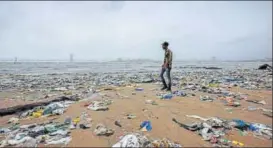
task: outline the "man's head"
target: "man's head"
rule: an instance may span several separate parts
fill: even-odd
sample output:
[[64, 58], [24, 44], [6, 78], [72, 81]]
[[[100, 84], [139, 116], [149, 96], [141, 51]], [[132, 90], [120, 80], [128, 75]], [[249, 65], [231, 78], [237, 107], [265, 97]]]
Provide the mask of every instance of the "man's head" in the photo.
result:
[[168, 49], [169, 43], [168, 42], [164, 42], [163, 44], [162, 42], [162, 47], [164, 50]]

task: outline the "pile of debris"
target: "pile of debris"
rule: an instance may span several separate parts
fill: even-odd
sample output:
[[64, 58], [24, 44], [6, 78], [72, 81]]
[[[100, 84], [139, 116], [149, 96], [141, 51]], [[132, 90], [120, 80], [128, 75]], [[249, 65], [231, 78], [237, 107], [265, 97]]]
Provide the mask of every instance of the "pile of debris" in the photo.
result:
[[72, 104], [76, 102], [72, 101], [62, 101], [60, 102], [55, 102], [48, 104], [50, 105], [44, 106], [39, 106], [32, 109], [26, 111], [20, 114], [19, 117], [22, 118], [28, 117], [28, 116], [36, 118], [43, 116], [58, 115], [64, 114], [65, 110]]
[[10, 115], [13, 114], [18, 114], [16, 113], [22, 114], [19, 116], [25, 117], [29, 115], [32, 115], [33, 112], [39, 111], [39, 113], [42, 114], [38, 116], [52, 114], [62, 114], [63, 111], [71, 104], [75, 103], [75, 102], [80, 100], [79, 96], [77, 95], [73, 95], [68, 97], [66, 96], [62, 96], [54, 99], [50, 99], [46, 100], [36, 101], [33, 103], [17, 105], [13, 106], [9, 106], [5, 108], [1, 108], [0, 111], [0, 116]]
[[49, 145], [56, 144], [63, 144], [67, 145], [71, 140], [70, 131], [77, 128], [86, 129], [90, 128], [92, 120], [86, 112], [82, 112], [81, 116], [77, 117], [72, 120], [72, 118], [68, 117], [65, 119], [63, 123], [50, 121], [45, 123], [37, 124], [23, 125], [19, 126], [18, 120], [14, 120], [17, 118], [12, 118], [8, 121], [11, 125], [11, 126], [7, 128], [0, 128], [0, 135], [4, 135], [5, 139], [1, 141], [1, 147], [8, 146], [36, 147], [39, 144]]
[[69, 124], [61, 123], [47, 122], [49, 123], [38, 124], [34, 124], [18, 126], [12, 126], [8, 128], [1, 128], [0, 130], [0, 134], [4, 134], [5, 135], [5, 139], [1, 141], [1, 147], [9, 146], [30, 147], [37, 147], [38, 144], [43, 144], [47, 145], [56, 144], [63, 144], [67, 145], [71, 140], [69, 128]]
[[122, 137], [120, 141], [112, 146], [113, 147], [182, 147], [179, 143], [175, 143], [170, 141], [171, 140], [166, 139], [158, 140], [151, 140], [149, 139], [145, 136], [141, 134], [137, 133], [131, 133], [133, 134], [128, 134]]
[[109, 109], [108, 106], [108, 105], [112, 104], [112, 102], [114, 101], [110, 100], [105, 99], [105, 100], [96, 101], [92, 101], [87, 108], [91, 110], [98, 111], [105, 111]]
[[95, 129], [94, 132], [97, 136], [109, 136], [113, 135], [115, 131], [112, 129], [108, 128], [104, 125], [102, 124], [98, 124]]
[[[195, 122], [191, 124], [185, 124], [181, 123], [174, 118], [172, 120], [176, 123], [181, 127], [191, 131], [196, 132], [200, 135], [202, 136], [203, 140], [208, 141], [216, 147], [230, 147], [233, 142], [234, 145], [234, 142], [229, 140], [223, 139], [223, 136], [227, 134], [226, 133], [234, 128], [238, 129], [242, 131], [253, 131], [256, 136], [262, 136], [268, 139], [272, 139], [272, 128], [267, 126], [263, 124], [253, 123], [245, 123], [244, 121], [240, 120], [234, 120], [230, 121], [222, 119], [215, 117], [208, 118], [204, 118], [194, 115], [187, 115], [187, 117], [189, 117], [199, 119], [203, 121], [201, 122]], [[240, 146], [243, 146], [242, 142], [241, 144], [240, 142]]]

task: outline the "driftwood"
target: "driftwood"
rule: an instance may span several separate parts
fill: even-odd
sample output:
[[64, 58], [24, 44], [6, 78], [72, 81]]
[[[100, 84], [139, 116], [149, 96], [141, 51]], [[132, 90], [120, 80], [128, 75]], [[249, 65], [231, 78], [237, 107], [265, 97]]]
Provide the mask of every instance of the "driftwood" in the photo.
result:
[[32, 109], [39, 106], [45, 106], [53, 102], [58, 102], [68, 100], [73, 101], [77, 101], [77, 98], [73, 97], [69, 97], [64, 96], [51, 100], [44, 101], [32, 103], [30, 104], [19, 105], [5, 108], [0, 109], [0, 116], [10, 115], [13, 114], [22, 112], [28, 110]]

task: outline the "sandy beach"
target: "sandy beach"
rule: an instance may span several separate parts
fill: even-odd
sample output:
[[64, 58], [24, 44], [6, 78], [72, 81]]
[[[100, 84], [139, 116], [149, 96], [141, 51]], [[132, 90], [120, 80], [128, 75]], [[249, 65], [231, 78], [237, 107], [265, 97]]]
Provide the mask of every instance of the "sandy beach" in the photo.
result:
[[[152, 131], [142, 132], [145, 136], [156, 138], [166, 138], [179, 143], [184, 147], [210, 147], [211, 143], [202, 140], [202, 137], [195, 133], [182, 128], [172, 121], [172, 117], [183, 123], [189, 123], [193, 121], [197, 121], [197, 119], [188, 118], [186, 115], [197, 115], [204, 118], [211, 117], [218, 117], [228, 119], [240, 119], [248, 122], [261, 123], [272, 126], [272, 118], [265, 116], [259, 110], [253, 111], [244, 110], [249, 106], [261, 107], [270, 109], [272, 106], [272, 91], [247, 90], [234, 87], [230, 89], [233, 92], [249, 93], [248, 99], [264, 100], [267, 105], [259, 105], [241, 100], [241, 107], [233, 107], [231, 112], [229, 112], [225, 109], [230, 107], [224, 105], [219, 99], [212, 102], [204, 102], [199, 100], [199, 93], [192, 97], [174, 97], [169, 100], [161, 100], [156, 97], [156, 93], [159, 92], [160, 85], [152, 84], [138, 84], [138, 87], [145, 89], [142, 91], [135, 91], [136, 86], [116, 87], [112, 90], [103, 91], [99, 92], [101, 95], [94, 97], [90, 100], [75, 103], [71, 105], [63, 115], [58, 116], [24, 119], [20, 119], [20, 125], [35, 123], [41, 123], [53, 119], [62, 122], [68, 117], [75, 118], [85, 111], [92, 119], [92, 125], [90, 129], [76, 129], [71, 131], [72, 141], [66, 146], [71, 147], [109, 147], [118, 142], [119, 141], [119, 137], [132, 132], [139, 132], [139, 126], [141, 122], [147, 120], [151, 121]], [[239, 131], [233, 130], [224, 136], [226, 139], [240, 141], [247, 147], [272, 147], [272, 140], [268, 140], [256, 138], [249, 131], [247, 135], [240, 135]], [[94, 100], [100, 100], [106, 98], [113, 100], [113, 103], [109, 107], [109, 111], [93, 111], [88, 109], [85, 105]], [[97, 123], [101, 123], [115, 130], [115, 132], [112, 136], [106, 137], [101, 137], [94, 135], [93, 131]], [[7, 121], [14, 115], [9, 115], [0, 118], [1, 122], [1, 126], [7, 126]], [[154, 100], [158, 105], [154, 105], [145, 103], [146, 100]], [[137, 117], [133, 119], [127, 119], [126, 114], [132, 114]], [[115, 121], [119, 121], [122, 127], [119, 127], [114, 124]], [[5, 105], [11, 105], [13, 101], [7, 102], [6, 100]], [[176, 87], [172, 90], [175, 91]]]

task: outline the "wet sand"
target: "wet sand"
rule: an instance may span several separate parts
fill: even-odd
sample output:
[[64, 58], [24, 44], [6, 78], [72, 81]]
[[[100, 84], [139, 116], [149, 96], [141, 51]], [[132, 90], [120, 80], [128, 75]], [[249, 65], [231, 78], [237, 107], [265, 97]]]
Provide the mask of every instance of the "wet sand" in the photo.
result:
[[[272, 109], [272, 91], [245, 90], [238, 88], [232, 88], [232, 92], [240, 92], [248, 94], [248, 99], [264, 100], [267, 105], [262, 105], [244, 101], [245, 100], [240, 101], [241, 106], [237, 107], [233, 107], [225, 106], [219, 99], [212, 102], [203, 102], [199, 100], [199, 95], [197, 92], [195, 97], [174, 97], [170, 100], [161, 100], [156, 97], [156, 91], [153, 89], [159, 89], [160, 85], [150, 84], [143, 84], [139, 87], [144, 88], [144, 91], [136, 92], [134, 87], [121, 87], [116, 91], [112, 90], [104, 91], [99, 92], [105, 94], [114, 101], [109, 107], [109, 111], [94, 111], [87, 109], [84, 105], [92, 100], [80, 102], [71, 105], [63, 115], [50, 117], [31, 119], [24, 119], [20, 120], [20, 124], [22, 125], [35, 122], [40, 123], [54, 118], [62, 123], [67, 116], [74, 118], [81, 115], [82, 112], [87, 112], [92, 119], [92, 127], [86, 130], [80, 129], [71, 130], [72, 141], [66, 146], [71, 147], [109, 147], [119, 141], [119, 137], [127, 133], [139, 131], [139, 126], [143, 120], [150, 120], [152, 125], [152, 130], [148, 132], [142, 132], [147, 136], [151, 138], [166, 138], [179, 143], [184, 147], [211, 147], [210, 143], [202, 140], [202, 137], [195, 133], [182, 128], [172, 121], [172, 117], [183, 123], [188, 123], [199, 120], [186, 117], [185, 115], [197, 115], [205, 118], [213, 116], [228, 119], [240, 119], [249, 122], [253, 122], [266, 124], [272, 127], [272, 118], [266, 116], [259, 110], [254, 111], [242, 110], [250, 106], [262, 107], [268, 109]], [[235, 140], [243, 143], [247, 147], [272, 147], [272, 140], [265, 140], [254, 137], [251, 132], [244, 136], [240, 135], [238, 131], [232, 130], [225, 138], [231, 140]], [[108, 127], [114, 129], [115, 131], [114, 135], [107, 137], [97, 137], [93, 132], [98, 123], [102, 123]], [[7, 126], [6, 122], [12, 115], [0, 117], [0, 126]], [[145, 100], [154, 100], [159, 105], [145, 104]], [[135, 114], [137, 117], [133, 119], [127, 119], [125, 114]], [[5, 104], [1, 100], [1, 106], [12, 105], [12, 101], [6, 101]], [[115, 120], [119, 120], [122, 126], [121, 128], [114, 124]], [[232, 113], [227, 111], [226, 108], [233, 108]], [[91, 100], [103, 99], [102, 97], [96, 97]], [[137, 94], [132, 95], [132, 91]], [[19, 102], [20, 104], [25, 102]]]

